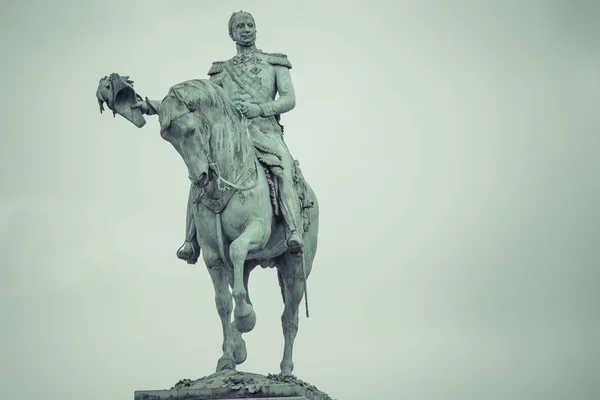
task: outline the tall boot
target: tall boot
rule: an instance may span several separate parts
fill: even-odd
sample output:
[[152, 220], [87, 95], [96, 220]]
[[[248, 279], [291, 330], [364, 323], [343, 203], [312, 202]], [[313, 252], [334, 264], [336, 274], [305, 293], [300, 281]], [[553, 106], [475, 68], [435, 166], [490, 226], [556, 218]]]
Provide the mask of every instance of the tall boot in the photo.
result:
[[177, 250], [177, 257], [185, 261], [189, 264], [195, 264], [199, 258], [200, 252], [200, 247], [197, 240], [197, 235], [192, 206], [194, 206], [192, 199], [193, 191], [191, 186], [190, 189], [188, 200], [186, 216], [186, 238], [184, 244]]
[[286, 246], [290, 249], [296, 251], [302, 251], [303, 241], [302, 237], [303, 227], [300, 214], [300, 202], [292, 181], [291, 179], [280, 179], [280, 186], [279, 199], [282, 213], [290, 231], [290, 234], [286, 241]]

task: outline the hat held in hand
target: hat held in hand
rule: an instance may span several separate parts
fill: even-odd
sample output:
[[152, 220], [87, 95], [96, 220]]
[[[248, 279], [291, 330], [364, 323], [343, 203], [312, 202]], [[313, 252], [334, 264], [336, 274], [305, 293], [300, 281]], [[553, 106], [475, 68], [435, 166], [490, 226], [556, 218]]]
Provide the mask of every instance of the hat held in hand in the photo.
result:
[[131, 109], [133, 104], [142, 99], [135, 91], [133, 87], [133, 81], [127, 76], [121, 76], [114, 72], [110, 76], [100, 79], [98, 88], [96, 93], [101, 113], [104, 111], [103, 103], [106, 102], [107, 106], [113, 111], [113, 116], [119, 114], [131, 122], [140, 129], [146, 122], [140, 109]]

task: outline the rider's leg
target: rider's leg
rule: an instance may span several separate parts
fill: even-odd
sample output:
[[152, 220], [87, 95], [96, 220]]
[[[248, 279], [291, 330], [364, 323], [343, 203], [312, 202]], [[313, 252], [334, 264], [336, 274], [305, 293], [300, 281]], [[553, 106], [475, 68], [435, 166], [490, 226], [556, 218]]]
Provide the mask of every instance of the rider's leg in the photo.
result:
[[186, 219], [186, 238], [184, 244], [177, 250], [177, 257], [188, 262], [190, 264], [195, 264], [197, 261], [200, 254], [200, 247], [197, 240], [197, 235], [194, 218], [193, 211], [194, 206], [192, 197], [194, 193], [191, 186], [188, 199]]
[[297, 249], [301, 249], [303, 243], [302, 239], [303, 229], [303, 225], [301, 217], [301, 209], [299, 197], [296, 191], [293, 179], [293, 161], [291, 157], [287, 155], [282, 157], [283, 173], [279, 180], [280, 185], [279, 198], [283, 215], [290, 230], [290, 235], [287, 240], [286, 244], [288, 248]]

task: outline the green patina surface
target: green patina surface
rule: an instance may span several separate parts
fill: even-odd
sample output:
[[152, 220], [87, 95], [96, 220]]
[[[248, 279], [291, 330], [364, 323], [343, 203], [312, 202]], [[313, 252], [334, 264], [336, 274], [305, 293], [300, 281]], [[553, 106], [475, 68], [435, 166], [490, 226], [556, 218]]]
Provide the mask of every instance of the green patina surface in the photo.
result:
[[[229, 34], [235, 44], [236, 54], [226, 61], [215, 61], [208, 70], [208, 79], [196, 79], [173, 85], [161, 102], [136, 94], [131, 78], [114, 73], [101, 79], [96, 94], [102, 113], [105, 102], [109, 109], [127, 119], [140, 129], [146, 124], [145, 116], [157, 115], [162, 138], [171, 143], [186, 165], [191, 183], [188, 199], [185, 242], [177, 253], [178, 257], [192, 264], [202, 257], [214, 285], [217, 311], [223, 326], [223, 353], [216, 365], [217, 374], [235, 373], [236, 367], [245, 361], [248, 352], [242, 335], [255, 328], [256, 314], [248, 295], [248, 281], [251, 271], [258, 266], [277, 268], [283, 303], [282, 327], [285, 342], [279, 375], [259, 378], [251, 374], [227, 376], [227, 385], [216, 388], [206, 388], [207, 381], [197, 380], [194, 387], [173, 388], [168, 391], [137, 392], [136, 398], [208, 398], [202, 390], [220, 392], [242, 388], [249, 397], [280, 396], [304, 396], [310, 399], [327, 399], [326, 395], [293, 378], [293, 348], [298, 329], [300, 303], [304, 297], [308, 317], [307, 280], [311, 271], [317, 247], [319, 211], [316, 195], [301, 172], [298, 161], [293, 158], [284, 140], [281, 116], [295, 108], [296, 98], [290, 72], [292, 65], [286, 54], [264, 52], [256, 48], [256, 25], [252, 14], [240, 11], [232, 15], [228, 24]], [[231, 382], [237, 378], [255, 383]]]

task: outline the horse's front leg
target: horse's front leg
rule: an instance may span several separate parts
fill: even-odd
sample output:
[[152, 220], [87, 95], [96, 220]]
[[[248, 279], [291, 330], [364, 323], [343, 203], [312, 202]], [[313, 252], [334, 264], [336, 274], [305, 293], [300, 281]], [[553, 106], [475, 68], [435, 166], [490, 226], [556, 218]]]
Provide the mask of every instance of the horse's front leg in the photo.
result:
[[232, 330], [231, 318], [231, 314], [233, 307], [232, 295], [229, 291], [230, 271], [220, 260], [216, 254], [212, 261], [207, 259], [211, 252], [205, 249], [205, 261], [214, 286], [216, 307], [221, 320], [223, 333], [223, 342], [222, 346], [223, 354], [218, 361], [216, 371], [218, 372], [227, 369], [235, 370], [236, 366], [236, 362], [234, 357], [235, 343]]
[[230, 244], [230, 256], [234, 271], [232, 296], [235, 300], [234, 323], [239, 332], [244, 333], [251, 331], [254, 327], [256, 322], [256, 315], [251, 304], [247, 300], [247, 293], [244, 283], [244, 265], [249, 251], [264, 246], [270, 234], [270, 230], [263, 221], [255, 220], [248, 224], [246, 228], [240, 236]]

